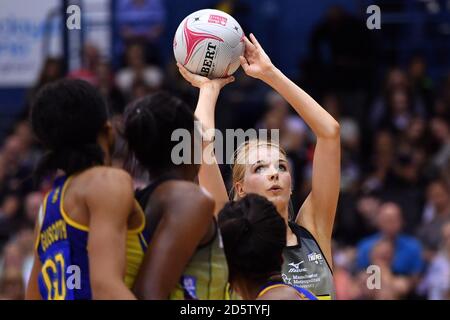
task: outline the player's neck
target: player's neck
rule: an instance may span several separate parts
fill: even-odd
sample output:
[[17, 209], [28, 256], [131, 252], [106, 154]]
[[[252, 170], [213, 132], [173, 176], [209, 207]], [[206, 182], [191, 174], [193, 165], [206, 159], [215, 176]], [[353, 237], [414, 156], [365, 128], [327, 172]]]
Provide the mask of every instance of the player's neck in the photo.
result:
[[289, 207], [284, 205], [278, 204], [276, 204], [276, 208], [277, 210], [285, 221], [286, 225], [288, 224], [289, 218]]

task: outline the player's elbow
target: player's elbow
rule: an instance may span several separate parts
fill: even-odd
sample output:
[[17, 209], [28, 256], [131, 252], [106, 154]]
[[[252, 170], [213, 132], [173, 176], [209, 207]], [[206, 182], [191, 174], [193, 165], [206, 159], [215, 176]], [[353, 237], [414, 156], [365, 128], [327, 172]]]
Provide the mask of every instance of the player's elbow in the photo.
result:
[[95, 279], [91, 279], [91, 283], [92, 297], [95, 300], [105, 300], [110, 299], [111, 294], [110, 289], [111, 291], [111, 286], [112, 284], [103, 279], [93, 278]]
[[340, 135], [340, 127], [339, 123], [335, 120], [333, 119], [327, 127], [327, 128], [326, 132], [322, 138], [331, 139], [339, 139]]

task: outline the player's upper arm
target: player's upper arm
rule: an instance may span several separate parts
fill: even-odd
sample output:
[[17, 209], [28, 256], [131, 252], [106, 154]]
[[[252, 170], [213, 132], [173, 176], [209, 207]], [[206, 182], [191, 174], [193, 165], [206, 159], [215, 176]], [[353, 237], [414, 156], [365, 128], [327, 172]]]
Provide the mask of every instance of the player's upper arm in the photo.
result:
[[314, 154], [312, 177], [312, 189], [298, 215], [297, 223], [303, 225], [312, 232], [323, 238], [331, 239], [339, 194], [340, 186], [340, 141], [338, 136], [334, 139], [322, 139], [318, 138]]
[[[207, 232], [213, 221], [214, 201], [195, 184], [189, 182], [171, 181], [159, 190], [156, 190], [152, 197], [159, 197], [160, 207], [162, 211], [162, 216], [152, 238], [146, 253], [134, 286], [134, 292], [139, 299], [167, 299], [181, 277], [183, 271]], [[147, 215], [156, 213], [146, 212]]]
[[126, 248], [127, 224], [129, 216], [133, 211], [134, 199], [132, 179], [125, 171], [109, 168], [100, 168], [86, 188], [85, 200], [89, 213], [89, 232], [88, 247], [90, 276], [93, 299], [116, 298], [125, 299], [133, 297], [130, 291], [126, 289], [124, 282], [124, 275], [126, 263]]

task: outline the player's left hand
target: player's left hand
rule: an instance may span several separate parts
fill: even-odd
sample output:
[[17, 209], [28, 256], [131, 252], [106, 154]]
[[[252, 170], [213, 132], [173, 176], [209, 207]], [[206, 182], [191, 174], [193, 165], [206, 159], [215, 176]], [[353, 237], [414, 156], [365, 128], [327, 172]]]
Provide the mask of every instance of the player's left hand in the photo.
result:
[[176, 63], [180, 73], [186, 81], [188, 81], [191, 85], [200, 89], [209, 87], [209, 88], [217, 90], [221, 90], [225, 85], [234, 81], [236, 79], [232, 76], [224, 78], [210, 79], [206, 77], [192, 73], [179, 63]]
[[240, 56], [240, 62], [243, 69], [246, 74], [252, 77], [265, 81], [270, 77], [274, 67], [270, 59], [261, 46], [255, 37], [251, 32], [250, 36], [250, 40], [246, 37], [244, 37], [245, 49], [244, 56]]

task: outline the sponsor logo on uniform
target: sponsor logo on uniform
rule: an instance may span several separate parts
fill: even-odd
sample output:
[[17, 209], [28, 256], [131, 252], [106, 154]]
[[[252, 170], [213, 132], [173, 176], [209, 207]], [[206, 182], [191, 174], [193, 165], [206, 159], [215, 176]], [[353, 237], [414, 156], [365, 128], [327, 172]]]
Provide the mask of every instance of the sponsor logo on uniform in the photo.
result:
[[321, 264], [323, 263], [323, 259], [322, 254], [314, 252], [311, 253], [307, 255], [309, 262], [314, 262], [316, 264]]
[[291, 278], [290, 278], [285, 274], [283, 272], [282, 277], [282, 279], [285, 284], [293, 285]]
[[185, 299], [198, 299], [196, 291], [196, 278], [192, 276], [183, 276], [182, 279], [182, 283], [184, 290], [185, 295]]
[[306, 271], [306, 269], [300, 269], [299, 266], [305, 262], [303, 260], [297, 263], [292, 262], [287, 265], [292, 266], [292, 268], [290, 268], [288, 272], [291, 273], [295, 272], [296, 273]]

